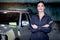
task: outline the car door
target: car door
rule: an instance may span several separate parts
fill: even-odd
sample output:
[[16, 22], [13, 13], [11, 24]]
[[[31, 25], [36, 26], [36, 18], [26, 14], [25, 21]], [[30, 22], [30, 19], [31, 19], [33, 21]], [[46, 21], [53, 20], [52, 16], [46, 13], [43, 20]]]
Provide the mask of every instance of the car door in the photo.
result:
[[22, 29], [20, 31], [21, 35], [20, 39], [23, 40], [29, 40], [30, 39], [30, 35], [29, 24], [29, 15], [27, 13], [23, 13], [22, 15], [21, 24]]

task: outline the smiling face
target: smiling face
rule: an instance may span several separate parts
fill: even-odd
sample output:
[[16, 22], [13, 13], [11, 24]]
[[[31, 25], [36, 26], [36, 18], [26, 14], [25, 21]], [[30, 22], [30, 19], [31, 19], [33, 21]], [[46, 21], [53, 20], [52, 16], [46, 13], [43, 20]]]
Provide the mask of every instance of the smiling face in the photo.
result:
[[38, 2], [37, 8], [38, 12], [44, 12], [45, 8], [44, 4], [41, 2], [39, 4]]

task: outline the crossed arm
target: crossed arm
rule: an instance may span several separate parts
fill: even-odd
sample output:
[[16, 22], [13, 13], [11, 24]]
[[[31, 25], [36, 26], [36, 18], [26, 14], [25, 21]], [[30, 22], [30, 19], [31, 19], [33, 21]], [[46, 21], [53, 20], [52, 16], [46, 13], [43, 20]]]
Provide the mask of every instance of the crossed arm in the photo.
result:
[[30, 27], [31, 31], [32, 32], [36, 32], [41, 31], [47, 33], [49, 33], [51, 30], [52, 29], [51, 26], [53, 22], [54, 21], [49, 20], [49, 23], [44, 25], [40, 27], [39, 27], [35, 24], [31, 24], [31, 29]]

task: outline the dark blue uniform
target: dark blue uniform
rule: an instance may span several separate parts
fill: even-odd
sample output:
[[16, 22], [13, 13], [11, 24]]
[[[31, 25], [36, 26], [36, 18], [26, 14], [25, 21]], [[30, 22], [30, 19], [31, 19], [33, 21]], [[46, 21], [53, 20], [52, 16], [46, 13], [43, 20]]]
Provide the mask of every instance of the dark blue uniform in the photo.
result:
[[[32, 33], [31, 36], [31, 40], [49, 40], [48, 34], [51, 30], [52, 29], [51, 26], [52, 23], [48, 23], [51, 21], [52, 21], [50, 17], [51, 16], [49, 16], [46, 14], [45, 14], [42, 19], [41, 22], [38, 15], [36, 15], [32, 16], [31, 20], [30, 21], [30, 29]], [[38, 28], [37, 29], [33, 29], [31, 25], [31, 24], [34, 25], [34, 24], [38, 26]], [[47, 25], [45, 24], [49, 24], [49, 27], [42, 27], [43, 25]]]

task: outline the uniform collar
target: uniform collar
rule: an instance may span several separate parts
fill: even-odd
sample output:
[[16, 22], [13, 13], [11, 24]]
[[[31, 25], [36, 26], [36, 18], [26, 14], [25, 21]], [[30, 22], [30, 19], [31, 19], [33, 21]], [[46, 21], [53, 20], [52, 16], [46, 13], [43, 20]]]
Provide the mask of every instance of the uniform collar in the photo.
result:
[[[43, 20], [43, 18], [47, 16], [46, 12], [41, 20]], [[40, 21], [40, 19], [38, 15], [37, 13], [37, 17]]]

